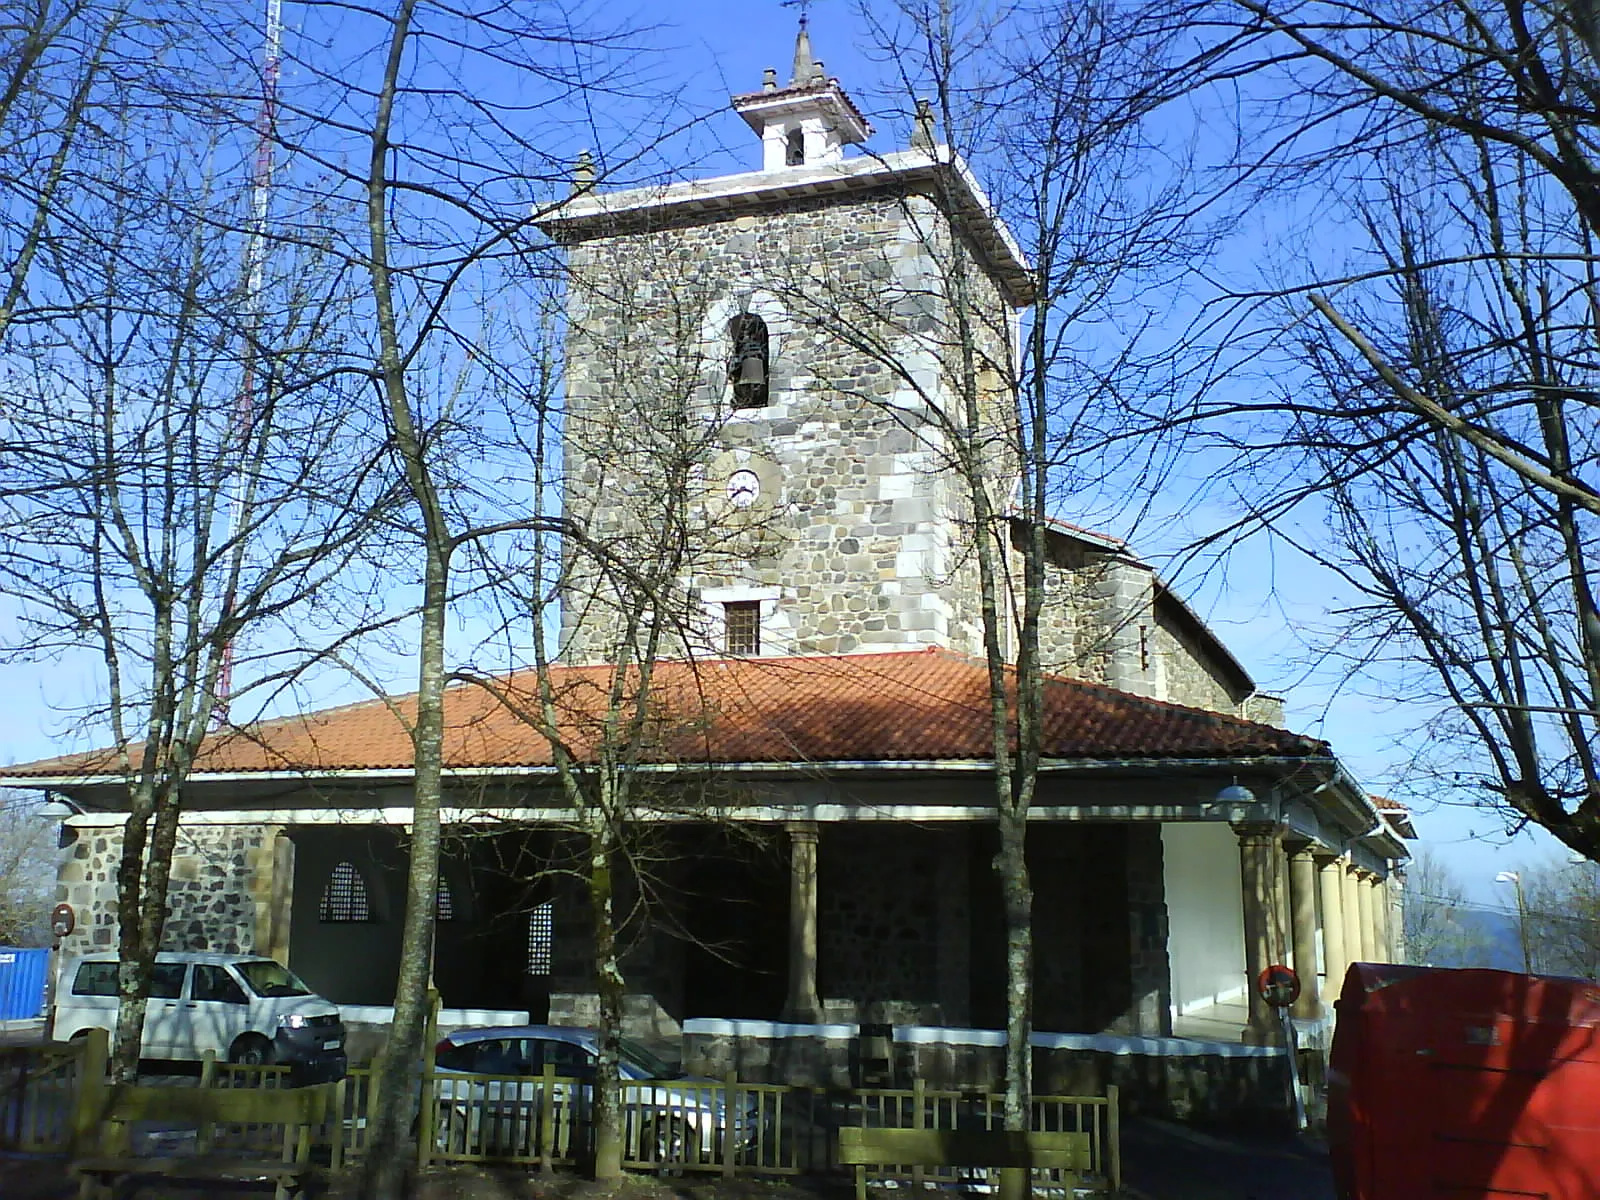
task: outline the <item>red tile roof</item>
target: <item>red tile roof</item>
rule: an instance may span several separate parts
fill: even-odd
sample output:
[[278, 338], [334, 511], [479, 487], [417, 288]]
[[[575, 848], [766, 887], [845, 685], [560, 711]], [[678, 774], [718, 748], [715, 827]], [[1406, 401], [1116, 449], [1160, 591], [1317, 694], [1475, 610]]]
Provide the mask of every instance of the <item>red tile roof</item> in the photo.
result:
[[[897, 653], [659, 663], [653, 680], [646, 763], [799, 763], [985, 760], [991, 756], [986, 671], [982, 663], [946, 650]], [[1330, 754], [1326, 743], [1239, 718], [1151, 700], [1080, 681], [1052, 677], [1046, 682], [1045, 757], [1061, 759], [1184, 759], [1230, 757], [1310, 757]], [[412, 696], [364, 702], [221, 732], [207, 739], [196, 758], [195, 773], [409, 771], [412, 745], [398, 715], [409, 721], [416, 707]], [[445, 759], [448, 768], [539, 767], [551, 763], [550, 744], [521, 717], [536, 701], [536, 675], [526, 671], [488, 681], [499, 695], [478, 683], [458, 683], [448, 690]], [[610, 667], [567, 667], [552, 670], [562, 736], [580, 759], [594, 752], [611, 674]], [[0, 769], [10, 779], [97, 776], [116, 770], [111, 751], [98, 751]]]

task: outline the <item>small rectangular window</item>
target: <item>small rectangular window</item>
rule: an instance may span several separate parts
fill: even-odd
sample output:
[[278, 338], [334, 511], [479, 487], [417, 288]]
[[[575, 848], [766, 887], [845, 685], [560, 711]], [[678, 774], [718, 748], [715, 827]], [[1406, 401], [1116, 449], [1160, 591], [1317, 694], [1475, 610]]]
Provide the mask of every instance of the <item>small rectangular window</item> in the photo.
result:
[[724, 608], [726, 641], [725, 652], [730, 655], [748, 656], [760, 654], [760, 601], [741, 601], [725, 603]]
[[117, 993], [117, 977], [118, 963], [98, 961], [82, 963], [73, 982], [72, 994], [78, 996], [116, 997]]
[[189, 965], [182, 963], [157, 963], [154, 967], [150, 990], [150, 999], [179, 999], [182, 995], [184, 980]]
[[243, 989], [221, 965], [196, 964], [191, 989], [191, 999], [198, 1001], [212, 1001], [244, 1005], [249, 1001]]

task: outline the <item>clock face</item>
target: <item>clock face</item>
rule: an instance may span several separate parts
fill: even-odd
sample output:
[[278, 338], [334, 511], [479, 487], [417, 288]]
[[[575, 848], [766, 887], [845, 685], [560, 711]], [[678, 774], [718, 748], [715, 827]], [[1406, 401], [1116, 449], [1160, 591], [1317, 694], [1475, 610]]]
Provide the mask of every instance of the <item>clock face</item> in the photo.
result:
[[732, 473], [728, 478], [726, 486], [726, 493], [730, 503], [739, 508], [749, 508], [760, 496], [760, 480], [756, 472], [748, 469], [741, 469]]

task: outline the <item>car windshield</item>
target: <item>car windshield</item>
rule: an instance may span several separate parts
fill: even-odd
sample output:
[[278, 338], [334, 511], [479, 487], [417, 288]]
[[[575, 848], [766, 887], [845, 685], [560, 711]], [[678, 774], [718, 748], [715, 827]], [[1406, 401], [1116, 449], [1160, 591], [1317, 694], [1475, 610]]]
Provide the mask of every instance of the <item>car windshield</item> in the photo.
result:
[[311, 990], [285, 967], [273, 960], [251, 960], [236, 964], [238, 970], [254, 992], [263, 997], [273, 998], [309, 995]]
[[626, 1063], [638, 1071], [643, 1079], [672, 1079], [681, 1077], [683, 1072], [666, 1062], [638, 1043], [625, 1038], [620, 1041], [621, 1054]]

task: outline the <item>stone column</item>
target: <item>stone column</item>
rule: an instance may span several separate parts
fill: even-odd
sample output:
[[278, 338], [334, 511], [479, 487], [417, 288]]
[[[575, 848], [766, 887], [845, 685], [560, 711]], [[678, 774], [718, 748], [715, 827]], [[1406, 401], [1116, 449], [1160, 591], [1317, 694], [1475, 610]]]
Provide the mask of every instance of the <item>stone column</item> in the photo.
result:
[[1404, 934], [1404, 874], [1391, 874], [1387, 884], [1385, 913], [1389, 924], [1388, 933], [1391, 955], [1390, 961], [1397, 963], [1405, 963], [1407, 958]]
[[1316, 904], [1317, 868], [1309, 844], [1302, 844], [1291, 851], [1288, 863], [1288, 877], [1291, 907], [1291, 928], [1293, 948], [1293, 966], [1300, 980], [1301, 992], [1293, 1008], [1294, 1017], [1314, 1020], [1321, 1016], [1321, 1006], [1316, 945]]
[[1357, 884], [1356, 890], [1359, 931], [1362, 960], [1370, 962], [1379, 961], [1375, 935], [1374, 900], [1374, 892], [1371, 886], [1371, 873], [1361, 868], [1356, 874]]
[[1323, 960], [1325, 978], [1323, 990], [1327, 1007], [1331, 1009], [1341, 990], [1344, 976], [1350, 961], [1346, 946], [1346, 924], [1344, 918], [1344, 865], [1341, 859], [1334, 857], [1322, 857], [1318, 863], [1318, 878], [1322, 902]]
[[1258, 1044], [1271, 1044], [1282, 1040], [1277, 1013], [1260, 996], [1256, 986], [1259, 975], [1267, 966], [1284, 961], [1286, 946], [1285, 932], [1280, 916], [1279, 899], [1283, 860], [1280, 829], [1268, 822], [1234, 825], [1240, 847], [1246, 983], [1250, 1018], [1243, 1039]]
[[272, 861], [270, 877], [271, 887], [267, 925], [268, 929], [265, 947], [258, 943], [258, 950], [264, 949], [269, 956], [284, 964], [288, 964], [290, 949], [290, 931], [293, 911], [295, 848], [287, 832], [279, 828], [270, 842]]
[[1388, 963], [1393, 960], [1389, 943], [1388, 900], [1388, 887], [1385, 878], [1374, 874], [1370, 879], [1369, 883], [1372, 923], [1373, 950], [1376, 961]]
[[1362, 931], [1364, 926], [1361, 916], [1360, 895], [1362, 889], [1358, 869], [1352, 862], [1345, 860], [1343, 868], [1343, 879], [1342, 883], [1345, 948], [1347, 964], [1368, 960], [1364, 948], [1365, 936]]
[[818, 1023], [821, 1018], [821, 1006], [817, 989], [817, 854], [818, 830], [815, 822], [794, 822], [787, 825], [791, 854], [790, 887], [790, 917], [787, 996], [784, 1008], [784, 1019], [796, 1023]]

